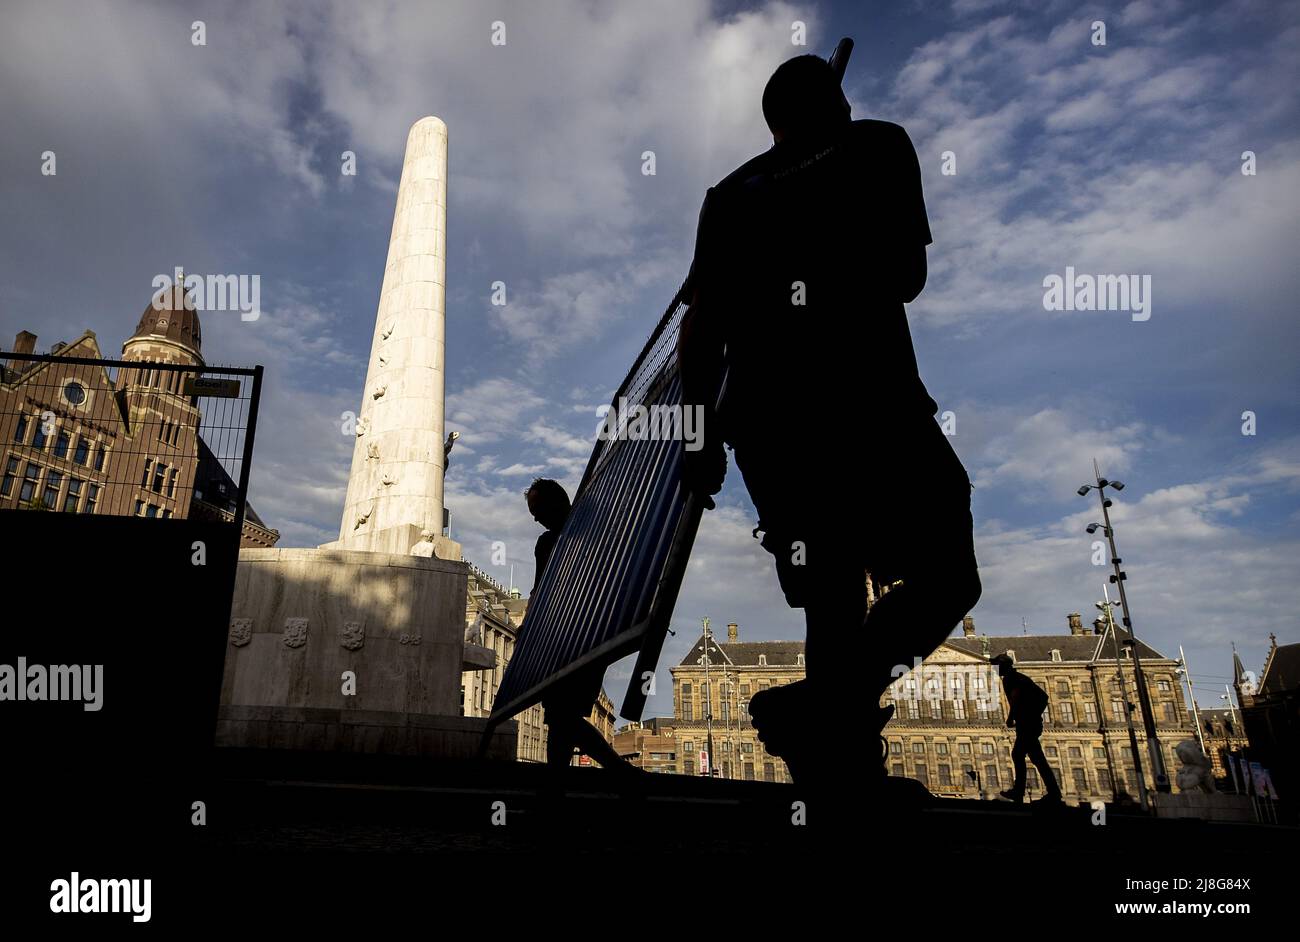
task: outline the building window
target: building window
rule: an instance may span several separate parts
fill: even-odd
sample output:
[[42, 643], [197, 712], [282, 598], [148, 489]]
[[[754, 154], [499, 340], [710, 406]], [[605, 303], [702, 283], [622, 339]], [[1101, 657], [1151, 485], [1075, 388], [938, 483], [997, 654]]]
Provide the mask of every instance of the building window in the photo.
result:
[[3, 481], [0, 485], [0, 496], [7, 497], [11, 496], [20, 465], [19, 460], [15, 457], [10, 456], [7, 460]]
[[155, 462], [152, 490], [156, 493], [162, 493], [162, 491], [166, 476], [166, 467], [160, 462]]
[[695, 771], [694, 759], [688, 758], [683, 760], [683, 770], [685, 775], [693, 775]]
[[1075, 791], [1081, 794], [1087, 793], [1089, 789], [1086, 771], [1082, 768], [1073, 768], [1072, 773], [1074, 788]]
[[1082, 684], [1082, 692], [1086, 695], [1090, 696], [1094, 694], [1093, 682], [1089, 681], [1084, 681]]
[[746, 741], [741, 743], [741, 752], [747, 754], [752, 754], [754, 750], [754, 746], [753, 742]]
[[930, 706], [931, 718], [937, 720], [942, 719], [942, 701], [935, 699], [931, 701]]
[[1170, 683], [1167, 679], [1162, 679], [1157, 681], [1157, 690], [1164, 692], [1169, 692], [1171, 688]]
[[994, 748], [992, 744], [986, 742], [981, 744], [981, 754], [986, 755], [994, 755]]
[[909, 699], [906, 701], [907, 707], [908, 719], [917, 719], [919, 716], [919, 703], [914, 699]]
[[963, 699], [956, 699], [952, 702], [954, 719], [959, 720], [965, 720], [967, 715], [966, 710], [966, 701]]
[[1057, 747], [1053, 745], [1049, 745], [1044, 748], [1045, 755], [1054, 758], [1058, 756], [1058, 751]]
[[763, 768], [763, 780], [767, 782], [775, 782], [775, 765], [771, 762], [765, 762]]
[[83, 508], [83, 513], [95, 513], [97, 504], [97, 499], [100, 488], [98, 484], [90, 483], [87, 488], [87, 492], [85, 502]]
[[928, 768], [925, 762], [917, 762], [915, 765], [915, 778], [923, 785], [928, 786], [929, 782], [928, 777]]
[[1069, 682], [1065, 680], [1059, 681], [1058, 680], [1057, 689], [1058, 696], [1063, 697], [1069, 697], [1071, 694], [1071, 688]]
[[1126, 717], [1123, 701], [1118, 699], [1112, 699], [1111, 703], [1112, 707], [1112, 717], [1115, 722], [1120, 723], [1124, 722]]
[[912, 753], [923, 755], [925, 752], [925, 746], [923, 742], [914, 742], [912, 745]]
[[178, 469], [172, 468], [170, 470], [168, 483], [167, 496], [174, 499], [176, 483], [178, 475]]
[[45, 506], [52, 509], [57, 506], [59, 490], [61, 489], [63, 475], [59, 472], [49, 469], [46, 474], [45, 487], [43, 492], [42, 501]]
[[102, 472], [104, 469], [107, 447], [102, 442], [96, 452], [94, 467], [95, 471]]
[[754, 781], [754, 766], [752, 762], [744, 763], [744, 776], [745, 780]]
[[938, 766], [939, 786], [949, 787], [952, 786], [950, 765], [942, 764]]
[[152, 459], [145, 459], [140, 486], [142, 488], [147, 488], [149, 480], [149, 474], [152, 463]]
[[998, 770], [997, 766], [993, 764], [986, 764], [984, 771], [984, 786], [997, 789], [1000, 785]]
[[29, 462], [26, 466], [23, 482], [20, 488], [19, 499], [24, 504], [32, 501], [35, 495], [40, 473], [40, 466]]
[[78, 442], [73, 454], [73, 461], [78, 464], [85, 465], [88, 458], [90, 445], [84, 435], [78, 436]]
[[83, 481], [75, 478], [70, 478], [63, 506], [63, 511], [68, 512], [77, 512]]
[[34, 428], [32, 446], [34, 448], [44, 450], [47, 439], [44, 423], [37, 421]]
[[[163, 509], [161, 515], [164, 519], [170, 519], [172, 516], [172, 511], [169, 509]], [[495, 693], [495, 686], [494, 688], [494, 695]]]
[[1084, 719], [1086, 724], [1091, 725], [1096, 724], [1097, 718], [1095, 705], [1091, 702], [1084, 702], [1083, 707]]
[[66, 458], [71, 442], [71, 438], [68, 432], [62, 430], [58, 432], [54, 449], [54, 455], [59, 458]]
[[902, 755], [902, 743], [895, 740], [889, 741], [889, 753], [892, 755]]
[[1105, 769], [1097, 769], [1097, 775], [1099, 788], [1099, 792], [1105, 793], [1112, 791], [1110, 775], [1109, 771]]
[[1073, 725], [1075, 721], [1074, 706], [1072, 703], [1063, 703], [1059, 705], [1061, 717], [1061, 723], [1067, 725]]
[[899, 763], [894, 763], [891, 768], [891, 775], [897, 777], [905, 777], [905, 770], [903, 764]]
[[65, 386], [63, 391], [65, 399], [74, 406], [78, 406], [85, 402], [86, 398], [86, 391], [84, 387], [75, 381], [70, 381]]
[[949, 748], [947, 743], [940, 742], [935, 745], [936, 754], [941, 755], [949, 755]]
[[1175, 703], [1171, 701], [1167, 701], [1163, 703], [1164, 720], [1168, 723], [1177, 723], [1178, 719]]
[[759, 654], [759, 666], [767, 666], [767, 656], [764, 654]]
[[28, 418], [26, 414], [19, 414], [17, 423], [15, 428], [13, 441], [17, 443], [24, 444], [28, 422]]
[[958, 743], [958, 749], [959, 755], [971, 755], [971, 748], [970, 743]]
[[137, 516], [143, 516], [144, 510], [144, 502], [140, 500], [136, 500], [134, 514]]
[[1073, 759], [1078, 759], [1082, 758], [1081, 748], [1077, 746], [1070, 746], [1068, 749], [1068, 756]]

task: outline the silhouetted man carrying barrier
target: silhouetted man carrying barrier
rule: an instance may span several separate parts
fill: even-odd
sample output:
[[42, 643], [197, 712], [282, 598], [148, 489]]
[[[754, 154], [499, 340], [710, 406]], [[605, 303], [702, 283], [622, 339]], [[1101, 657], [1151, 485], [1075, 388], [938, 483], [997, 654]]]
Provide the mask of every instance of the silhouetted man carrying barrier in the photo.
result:
[[[686, 452], [686, 485], [702, 496], [718, 493], [726, 471], [724, 441], [730, 446], [758, 515], [763, 547], [773, 554], [786, 602], [806, 613], [806, 680], [759, 693], [750, 704], [750, 716], [769, 753], [784, 758], [797, 783], [884, 782], [884, 760], [849, 769], [830, 740], [844, 719], [865, 717], [871, 736], [880, 733], [893, 710], [877, 706], [897, 666], [932, 653], [981, 594], [971, 534], [970, 480], [934, 417], [938, 408], [920, 378], [903, 304], [917, 297], [926, 280], [926, 247], [931, 241], [916, 155], [907, 134], [898, 124], [852, 119], [835, 70], [817, 56], [800, 56], [781, 64], [766, 85], [761, 106], [775, 143], [710, 189], [702, 206], [679, 349], [685, 402], [704, 408], [705, 448]], [[867, 611], [867, 570], [884, 586], [902, 580]], [[728, 371], [725, 397], [715, 416], [711, 396], [724, 365]]]
[[1012, 752], [1015, 779], [1012, 788], [1001, 792], [1001, 797], [1016, 803], [1023, 801], [1027, 775], [1026, 756], [1031, 760], [1039, 772], [1046, 794], [1033, 803], [1057, 804], [1062, 800], [1059, 785], [1042, 749], [1040, 738], [1043, 731], [1043, 713], [1049, 702], [1048, 694], [1029, 677], [1015, 669], [1013, 660], [1006, 654], [999, 654], [989, 662], [997, 666], [1008, 702], [1008, 717], [1005, 725], [1016, 728], [1016, 737]]
[[[551, 687], [542, 701], [548, 727], [547, 762], [550, 767], [564, 767], [571, 763], [574, 747], [598, 762], [602, 767], [626, 771], [634, 768], [621, 759], [612, 747], [587, 720], [600, 694], [605, 670], [604, 665], [594, 665]], [[535, 579], [531, 590], [535, 592], [571, 509], [570, 499], [563, 487], [556, 480], [537, 478], [524, 493], [530, 513], [545, 529], [535, 543]], [[527, 631], [528, 624], [526, 615], [520, 633]]]

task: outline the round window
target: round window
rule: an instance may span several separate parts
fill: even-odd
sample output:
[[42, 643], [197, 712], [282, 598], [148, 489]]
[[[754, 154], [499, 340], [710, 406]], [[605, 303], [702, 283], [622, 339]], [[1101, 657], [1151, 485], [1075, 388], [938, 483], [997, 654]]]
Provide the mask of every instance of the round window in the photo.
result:
[[64, 397], [73, 405], [80, 405], [86, 400], [86, 392], [85, 387], [74, 381], [67, 383], [64, 388]]

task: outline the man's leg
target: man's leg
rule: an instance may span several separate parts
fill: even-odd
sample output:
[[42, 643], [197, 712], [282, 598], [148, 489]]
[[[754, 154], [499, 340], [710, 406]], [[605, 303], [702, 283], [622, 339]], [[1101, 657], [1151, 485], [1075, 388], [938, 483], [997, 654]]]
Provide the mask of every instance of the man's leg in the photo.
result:
[[1051, 798], [1060, 799], [1061, 793], [1053, 771], [1048, 762], [1040, 742], [1041, 728], [1038, 728], [1028, 748], [1028, 756], [1039, 772], [1047, 797]]
[[1026, 755], [1028, 748], [1027, 740], [1022, 729], [1018, 730], [1012, 752], [1012, 758], [1014, 773], [1014, 781], [1011, 789], [1001, 794], [1015, 801], [1020, 801], [1024, 794], [1027, 776]]

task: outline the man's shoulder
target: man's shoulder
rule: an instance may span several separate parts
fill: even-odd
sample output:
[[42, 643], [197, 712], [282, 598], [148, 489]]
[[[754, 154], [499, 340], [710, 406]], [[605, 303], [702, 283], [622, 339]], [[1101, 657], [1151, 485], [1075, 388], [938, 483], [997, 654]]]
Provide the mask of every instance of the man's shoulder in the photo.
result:
[[748, 181], [769, 171], [771, 163], [771, 150], [769, 149], [751, 158], [731, 172], [710, 189], [724, 193], [744, 185]]
[[904, 127], [896, 123], [873, 119], [859, 119], [852, 122], [851, 138], [860, 145], [864, 144], [874, 147], [904, 147], [911, 148], [911, 141]]

